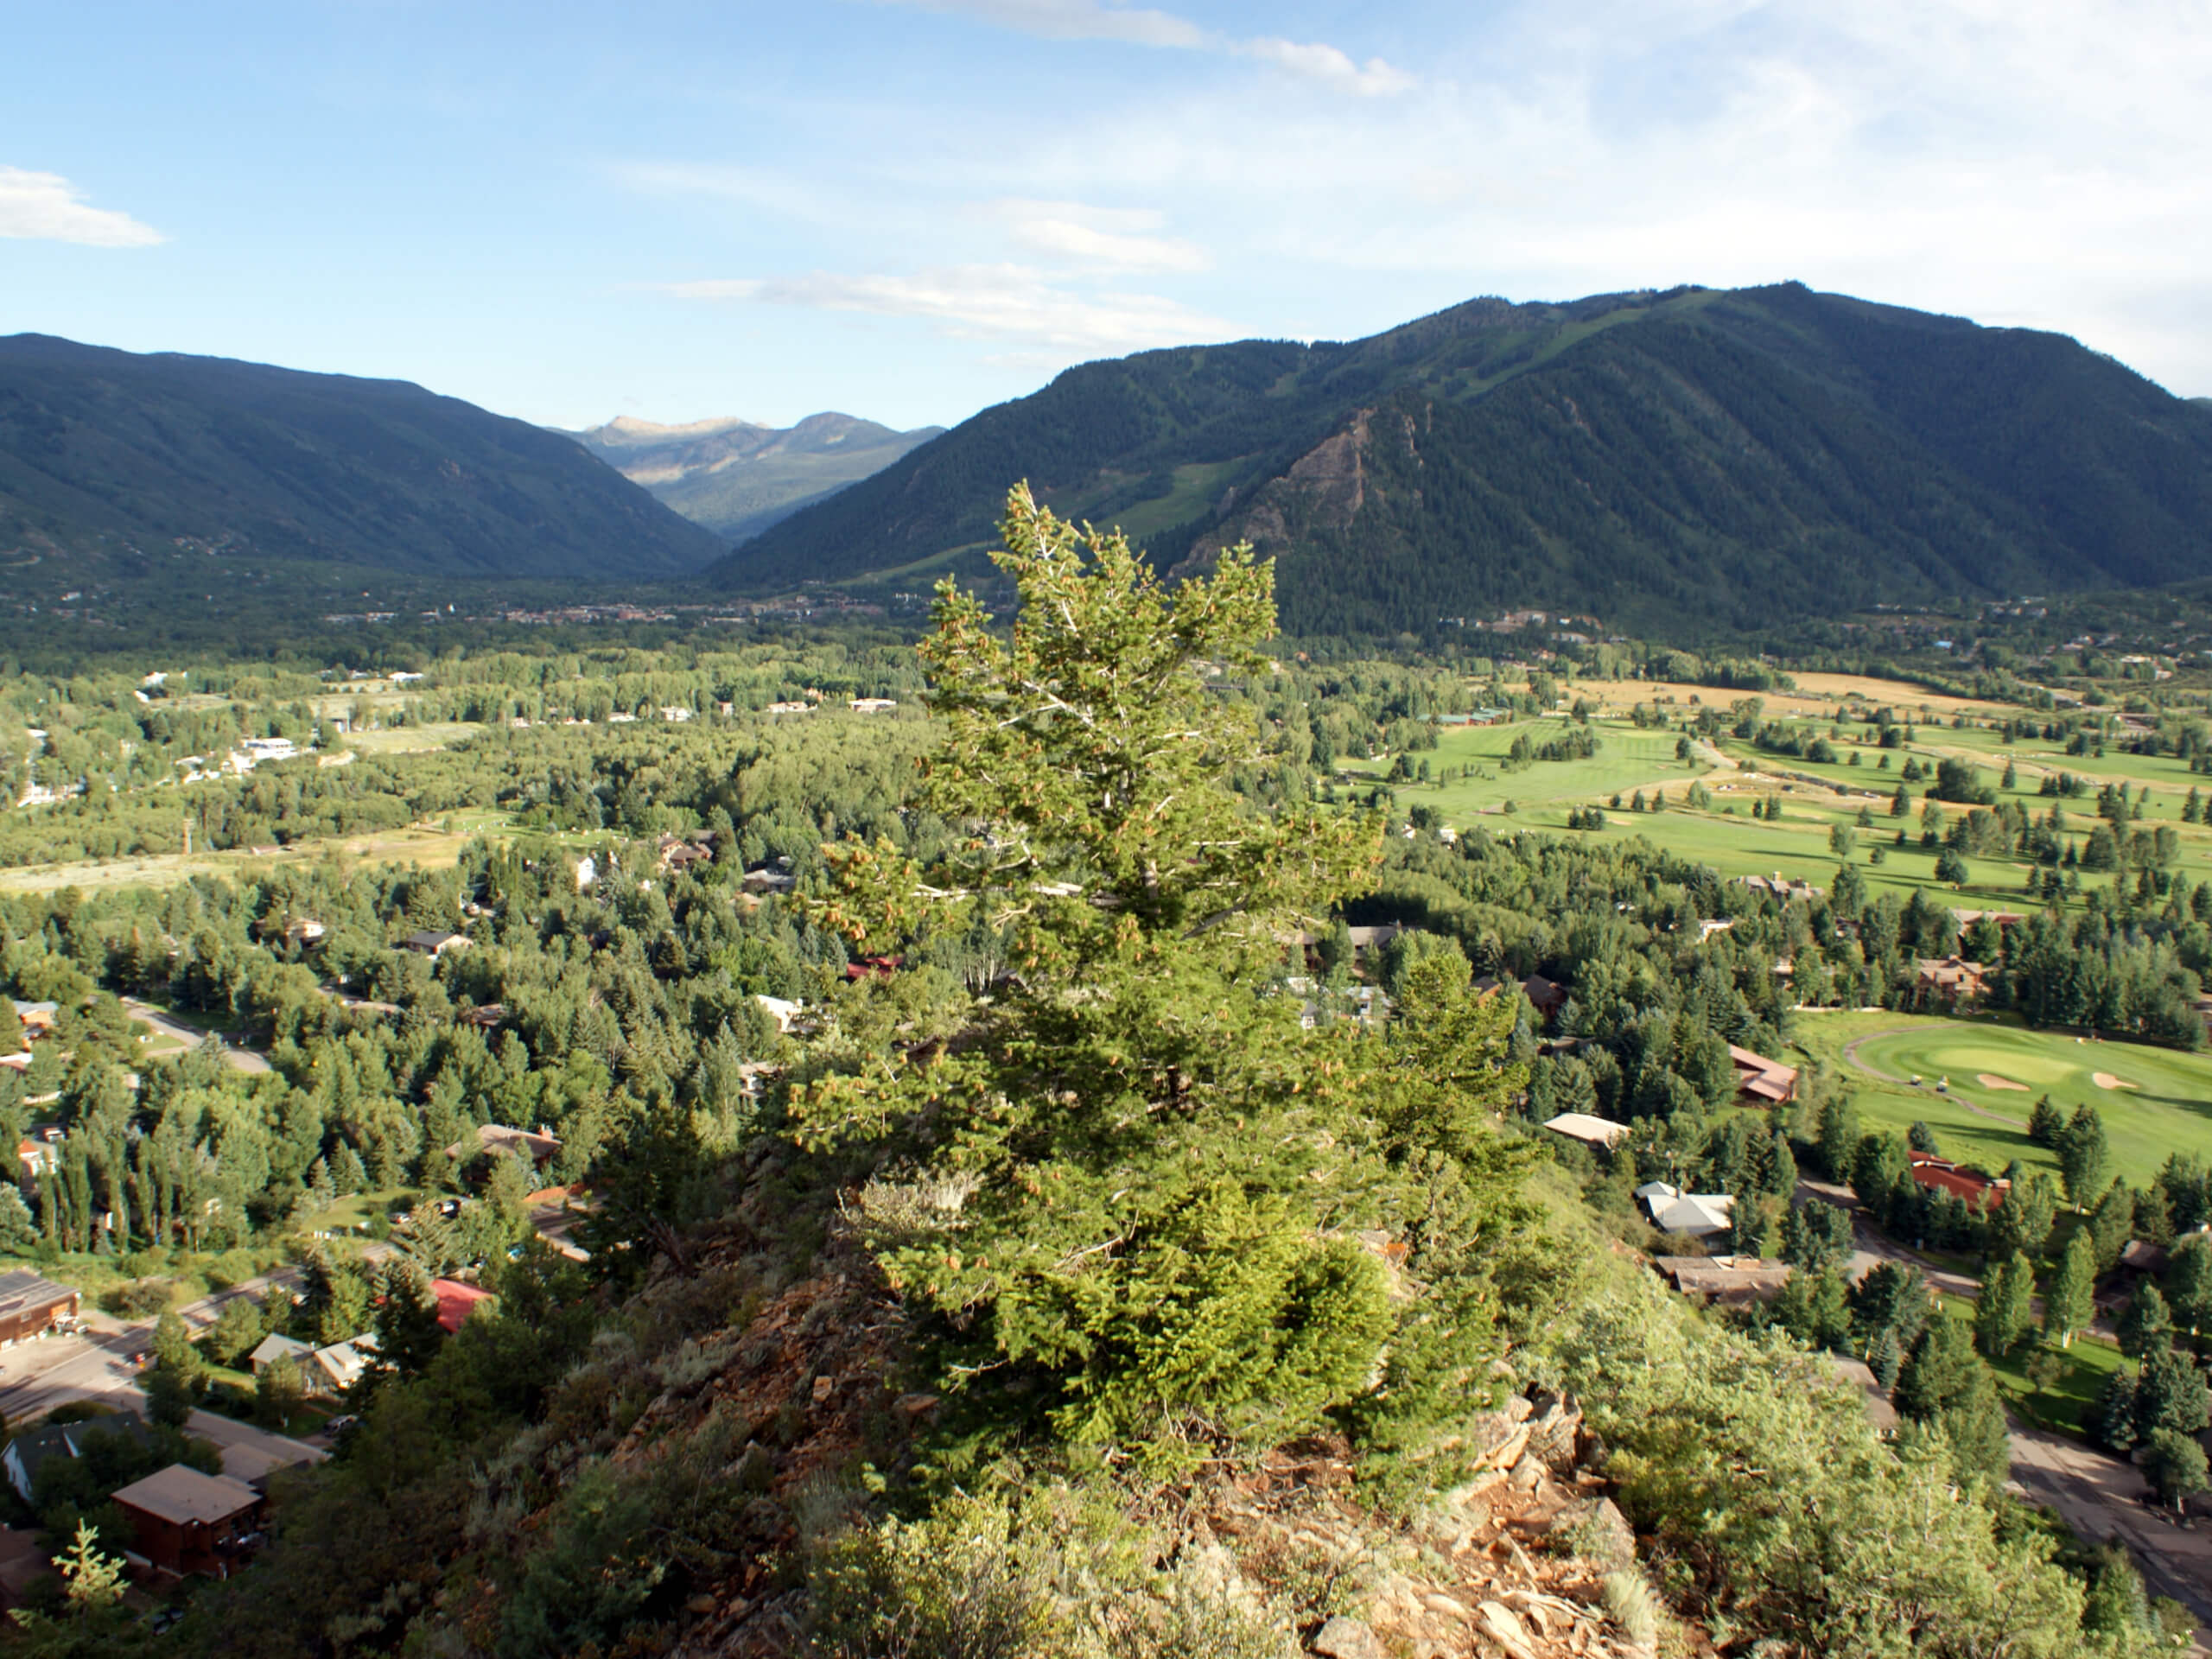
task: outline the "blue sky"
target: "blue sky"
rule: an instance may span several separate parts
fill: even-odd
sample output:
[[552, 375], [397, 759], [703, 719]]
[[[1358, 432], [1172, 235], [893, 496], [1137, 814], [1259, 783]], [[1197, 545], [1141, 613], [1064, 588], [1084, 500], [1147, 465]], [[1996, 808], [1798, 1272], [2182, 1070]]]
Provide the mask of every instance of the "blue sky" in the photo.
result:
[[1980, 0], [1496, 3], [1115, 5], [1105, 0], [817, 0], [813, 5], [351, 3], [111, 3], [10, 8], [0, 62], [0, 334], [33, 329], [130, 349], [204, 352], [419, 383], [549, 424], [737, 415], [782, 423], [829, 407], [905, 425], [955, 421], [1086, 359], [1185, 340], [1236, 337], [1353, 338], [1482, 293], [1528, 300], [1687, 282], [1724, 286], [1793, 277], [1873, 298], [2073, 334], [2184, 394], [2212, 394], [2212, 24], [2203, 5]]

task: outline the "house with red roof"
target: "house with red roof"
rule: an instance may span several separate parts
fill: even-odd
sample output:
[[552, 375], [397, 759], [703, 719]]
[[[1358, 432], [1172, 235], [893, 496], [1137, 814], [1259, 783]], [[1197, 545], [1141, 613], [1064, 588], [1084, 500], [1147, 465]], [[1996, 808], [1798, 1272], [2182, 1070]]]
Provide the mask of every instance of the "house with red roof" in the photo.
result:
[[431, 1288], [436, 1299], [438, 1324], [448, 1334], [458, 1332], [479, 1304], [495, 1300], [493, 1294], [478, 1287], [448, 1279], [432, 1281]]

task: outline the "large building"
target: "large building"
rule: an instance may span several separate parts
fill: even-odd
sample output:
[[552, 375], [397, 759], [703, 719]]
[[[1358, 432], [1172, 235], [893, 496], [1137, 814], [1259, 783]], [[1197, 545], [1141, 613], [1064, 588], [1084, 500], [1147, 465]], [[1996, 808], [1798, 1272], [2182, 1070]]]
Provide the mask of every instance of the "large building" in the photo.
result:
[[264, 1498], [252, 1486], [228, 1476], [210, 1476], [182, 1465], [173, 1465], [116, 1491], [111, 1500], [133, 1524], [137, 1552], [160, 1569], [181, 1576], [201, 1573], [222, 1579], [260, 1542]]
[[61, 1320], [74, 1319], [79, 1311], [79, 1292], [49, 1281], [26, 1268], [0, 1274], [0, 1347], [45, 1334]]

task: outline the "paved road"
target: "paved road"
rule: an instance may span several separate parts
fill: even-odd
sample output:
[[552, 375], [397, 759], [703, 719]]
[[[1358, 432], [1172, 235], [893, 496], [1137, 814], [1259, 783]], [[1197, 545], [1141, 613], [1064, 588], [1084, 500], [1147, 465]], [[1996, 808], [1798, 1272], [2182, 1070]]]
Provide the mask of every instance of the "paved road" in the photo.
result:
[[[2197, 1653], [2212, 1643], [2212, 1531], [2180, 1529], [2168, 1516], [2145, 1503], [2148, 1486], [2133, 1465], [2058, 1435], [2025, 1426], [2008, 1414], [2013, 1479], [2033, 1501], [2052, 1507], [2080, 1536], [2099, 1543], [2118, 1536], [2131, 1548], [2152, 1594], [2170, 1596], [2191, 1610], [2200, 1621]], [[1856, 1246], [1847, 1273], [1854, 1283], [1880, 1261], [1895, 1261], [1920, 1268], [1930, 1284], [1949, 1293], [1979, 1298], [1980, 1283], [1967, 1276], [1935, 1267], [1880, 1236], [1854, 1205], [1849, 1189], [1821, 1181], [1801, 1180], [1796, 1202], [1827, 1202], [1852, 1211]], [[1869, 1417], [1878, 1429], [1895, 1427], [1897, 1414], [1866, 1367], [1857, 1360], [1834, 1357], [1834, 1365], [1866, 1393]]]
[[[156, 1033], [195, 1047], [213, 1033], [207, 1030], [186, 1023], [175, 1015], [134, 997], [126, 996], [120, 999], [132, 1019], [147, 1024]], [[266, 1073], [270, 1068], [266, 1057], [258, 1051], [224, 1042], [222, 1051], [226, 1062], [235, 1069], [250, 1073]]]
[[2197, 1617], [2199, 1652], [2212, 1640], [2212, 1537], [2200, 1520], [2186, 1531], [2173, 1521], [2171, 1512], [2146, 1503], [2147, 1485], [2133, 1465], [2056, 1435], [2024, 1427], [2013, 1419], [2011, 1442], [2013, 1479], [2034, 1500], [2053, 1507], [2080, 1536], [2100, 1542], [2117, 1537], [2129, 1547], [2152, 1593], [2172, 1597]]

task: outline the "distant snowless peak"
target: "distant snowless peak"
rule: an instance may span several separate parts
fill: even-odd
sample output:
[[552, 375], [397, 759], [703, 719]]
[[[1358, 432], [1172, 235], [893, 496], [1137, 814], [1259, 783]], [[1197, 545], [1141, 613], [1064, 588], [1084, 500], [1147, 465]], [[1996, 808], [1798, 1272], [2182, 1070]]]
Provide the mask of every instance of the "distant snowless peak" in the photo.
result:
[[596, 428], [589, 429], [583, 435], [606, 442], [658, 442], [675, 439], [706, 437], [733, 430], [767, 431], [772, 429], [764, 424], [736, 416], [714, 417], [679, 424], [661, 424], [626, 416], [619, 416]]

